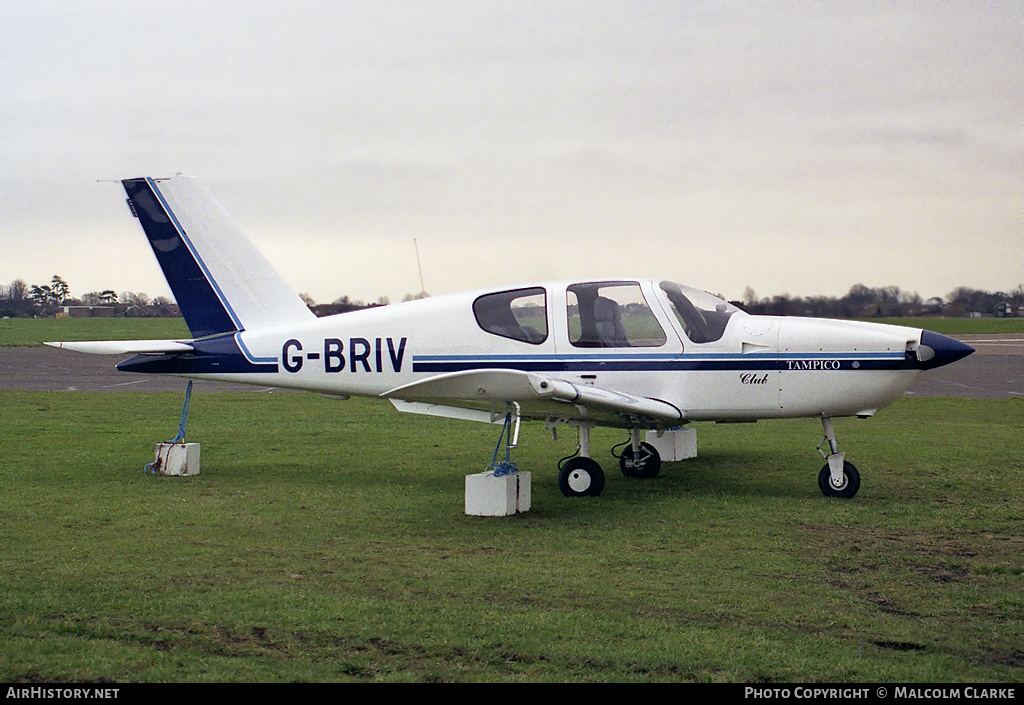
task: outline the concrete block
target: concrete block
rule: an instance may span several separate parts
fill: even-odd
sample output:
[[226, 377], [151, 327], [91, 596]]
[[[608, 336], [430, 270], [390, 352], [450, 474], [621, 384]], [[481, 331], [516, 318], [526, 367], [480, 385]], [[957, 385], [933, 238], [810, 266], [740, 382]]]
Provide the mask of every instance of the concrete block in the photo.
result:
[[649, 431], [646, 435], [645, 441], [655, 447], [664, 462], [674, 462], [697, 457], [696, 429], [688, 428], [667, 430], [659, 439], [656, 431]]
[[155, 449], [155, 462], [149, 469], [150, 474], [169, 476], [191, 476], [200, 474], [200, 443], [157, 443]]
[[496, 477], [491, 470], [482, 473], [467, 475], [465, 479], [465, 514], [473, 516], [506, 516], [521, 512], [529, 511], [531, 504], [531, 472], [518, 472]]

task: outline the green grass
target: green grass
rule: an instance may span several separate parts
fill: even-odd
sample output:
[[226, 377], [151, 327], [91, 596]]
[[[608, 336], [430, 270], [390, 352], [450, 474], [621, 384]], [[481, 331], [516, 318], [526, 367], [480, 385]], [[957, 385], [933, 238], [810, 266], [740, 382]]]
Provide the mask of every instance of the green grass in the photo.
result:
[[58, 318], [37, 319], [11, 318], [0, 320], [0, 346], [38, 346], [48, 341], [115, 340], [191, 338], [183, 318]]
[[[189, 440], [202, 443], [202, 474], [191, 479], [144, 476], [154, 443], [174, 435], [182, 395], [0, 392], [0, 625], [0, 681], [492, 681], [1021, 682], [1024, 557], [1019, 446], [1024, 423], [1024, 402], [939, 399], [903, 400], [870, 421], [836, 420], [841, 446], [860, 469], [865, 484], [854, 501], [826, 500], [817, 488], [819, 424], [810, 419], [737, 426], [698, 425], [699, 458], [666, 466], [654, 480], [626, 480], [602, 454], [609, 482], [601, 498], [566, 500], [556, 488], [554, 461], [574, 448], [573, 433], [553, 441], [540, 425], [525, 425], [513, 460], [533, 475], [533, 511], [505, 519], [464, 516], [463, 475], [485, 468], [497, 439], [498, 427], [397, 414], [385, 403], [290, 393], [204, 393], [200, 382], [192, 399]], [[594, 430], [595, 453], [622, 439], [615, 431]]]

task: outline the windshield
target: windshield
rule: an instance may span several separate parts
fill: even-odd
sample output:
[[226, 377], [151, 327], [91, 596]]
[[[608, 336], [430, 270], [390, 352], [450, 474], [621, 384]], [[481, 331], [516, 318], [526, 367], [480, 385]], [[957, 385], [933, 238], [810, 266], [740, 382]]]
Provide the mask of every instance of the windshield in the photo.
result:
[[705, 292], [669, 281], [663, 281], [660, 286], [670, 302], [672, 311], [690, 341], [697, 343], [705, 343], [717, 341], [722, 337], [730, 317], [737, 313], [741, 313], [739, 309], [720, 298]]

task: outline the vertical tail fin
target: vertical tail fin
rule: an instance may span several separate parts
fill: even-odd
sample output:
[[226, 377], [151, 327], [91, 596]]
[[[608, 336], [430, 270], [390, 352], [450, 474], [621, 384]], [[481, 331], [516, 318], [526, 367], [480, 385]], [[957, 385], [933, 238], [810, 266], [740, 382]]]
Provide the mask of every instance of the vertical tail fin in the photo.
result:
[[122, 180], [133, 213], [138, 217], [192, 335], [199, 337], [295, 322], [314, 317], [305, 304], [206, 189], [195, 178], [179, 176], [166, 179], [141, 178]]

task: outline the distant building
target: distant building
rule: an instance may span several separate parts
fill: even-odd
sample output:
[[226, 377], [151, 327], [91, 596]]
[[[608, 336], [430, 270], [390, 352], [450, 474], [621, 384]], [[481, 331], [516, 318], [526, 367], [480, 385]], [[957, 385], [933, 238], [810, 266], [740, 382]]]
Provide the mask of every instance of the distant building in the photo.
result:
[[160, 305], [154, 304], [141, 305], [137, 304], [115, 304], [115, 315], [126, 317], [181, 317], [180, 308], [175, 304], [164, 304]]
[[105, 318], [118, 317], [181, 317], [180, 308], [175, 304], [150, 305], [124, 304], [114, 304], [110, 305], [65, 305], [58, 308], [56, 315], [74, 318], [86, 318], [101, 317]]
[[115, 308], [112, 306], [105, 306], [99, 305], [95, 306], [85, 305], [69, 305], [60, 307], [62, 313], [68, 317], [78, 318], [101, 317], [115, 317]]
[[1009, 302], [999, 302], [994, 308], [996, 317], [1015, 317], [1019, 316], [1021, 311], [1024, 310], [1024, 306], [1015, 306]]

